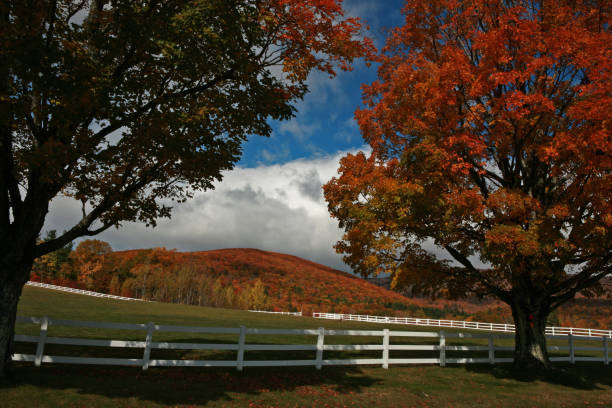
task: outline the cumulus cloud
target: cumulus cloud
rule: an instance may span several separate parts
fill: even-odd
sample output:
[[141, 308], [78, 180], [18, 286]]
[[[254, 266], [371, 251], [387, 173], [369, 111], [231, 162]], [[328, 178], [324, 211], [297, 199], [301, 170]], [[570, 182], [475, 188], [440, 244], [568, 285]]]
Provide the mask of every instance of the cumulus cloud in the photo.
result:
[[300, 179], [292, 180], [291, 185], [297, 186], [298, 190], [305, 196], [316, 202], [320, 201], [322, 197], [322, 182], [318, 172], [316, 169], [310, 169], [307, 173], [303, 174]]
[[[333, 244], [342, 237], [342, 232], [330, 217], [323, 198], [321, 186], [336, 174], [339, 159], [344, 153], [319, 158], [295, 160], [284, 164], [246, 168], [237, 168], [225, 174], [223, 181], [217, 184], [215, 190], [196, 194], [194, 198], [184, 203], [175, 205], [171, 219], [160, 219], [156, 228], [149, 228], [137, 223], [125, 223], [118, 229], [108, 230], [96, 237], [110, 243], [115, 250], [138, 248], [164, 247], [185, 251], [206, 250], [224, 248], [254, 248], [291, 254], [343, 270], [350, 270], [332, 248]], [[52, 202], [45, 230], [54, 229], [61, 231], [77, 222], [81, 204], [67, 198], [58, 198]]]
[[[351, 271], [332, 247], [343, 236], [336, 221], [330, 218], [322, 193], [321, 186], [337, 174], [338, 162], [343, 153], [312, 159], [300, 159], [277, 165], [264, 165], [253, 168], [237, 168], [225, 174], [223, 181], [217, 184], [215, 190], [197, 193], [194, 198], [184, 203], [175, 205], [171, 219], [160, 219], [156, 228], [148, 228], [138, 223], [125, 223], [118, 229], [109, 229], [95, 238], [109, 242], [115, 250], [162, 247], [184, 251], [208, 250], [226, 248], [253, 248], [295, 255], [339, 269]], [[52, 203], [44, 230], [54, 229], [61, 231], [70, 227], [79, 219], [80, 203], [64, 197], [55, 199]], [[428, 241], [423, 246], [441, 258], [450, 258], [445, 250]]]

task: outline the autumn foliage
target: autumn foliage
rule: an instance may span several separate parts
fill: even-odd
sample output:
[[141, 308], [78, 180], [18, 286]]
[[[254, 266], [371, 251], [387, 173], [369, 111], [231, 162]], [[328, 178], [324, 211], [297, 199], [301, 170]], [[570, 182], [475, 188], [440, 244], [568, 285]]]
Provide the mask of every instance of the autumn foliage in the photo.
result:
[[[466, 299], [462, 300], [432, 299], [421, 297], [407, 297], [380, 287], [360, 278], [295, 256], [252, 249], [232, 249], [192, 252], [180, 252], [161, 248], [110, 252], [90, 258], [81, 258], [84, 249], [109, 246], [99, 241], [82, 241], [70, 255], [67, 261], [46, 275], [46, 280], [34, 274], [33, 280], [107, 293], [163, 302], [230, 308], [278, 311], [302, 311], [306, 316], [314, 311], [463, 320], [487, 322], [512, 323], [511, 311], [505, 304], [492, 300]], [[612, 300], [602, 299], [579, 299], [561, 308], [549, 321], [549, 325], [598, 328], [612, 327]], [[89, 271], [90, 264], [101, 265], [94, 275], [93, 284], [88, 285], [78, 275], [82, 270]]]
[[365, 107], [355, 112], [364, 140], [371, 146], [371, 153], [350, 154], [341, 160], [339, 176], [324, 186], [330, 212], [346, 231], [336, 248], [356, 271], [364, 275], [391, 272], [395, 287], [410, 286], [432, 294], [495, 296], [510, 306], [517, 327], [515, 361], [520, 365], [548, 365], [543, 332], [548, 315], [578, 293], [602, 290], [598, 282], [612, 271], [612, 38], [610, 31], [610, 3], [606, 1], [406, 1], [404, 25], [392, 31], [379, 57], [379, 80], [363, 87]]
[[[6, 376], [10, 365], [16, 310], [21, 289], [29, 277], [34, 259], [61, 248], [78, 237], [90, 237], [128, 220], [155, 226], [157, 218], [171, 216], [170, 202], [184, 202], [196, 192], [211, 189], [240, 159], [243, 141], [252, 136], [270, 136], [270, 120], [287, 120], [293, 116], [296, 102], [308, 92], [306, 78], [315, 69], [333, 76], [337, 69], [349, 69], [354, 59], [371, 53], [370, 41], [360, 36], [361, 25], [358, 19], [344, 17], [340, 0], [183, 0], [161, 1], [137, 0], [116, 1], [106, 0], [3, 0], [0, 4], [0, 218], [0, 377]], [[38, 242], [52, 200], [58, 196], [69, 196], [82, 203], [78, 221], [54, 238]], [[99, 266], [92, 264], [82, 278], [89, 283]]]

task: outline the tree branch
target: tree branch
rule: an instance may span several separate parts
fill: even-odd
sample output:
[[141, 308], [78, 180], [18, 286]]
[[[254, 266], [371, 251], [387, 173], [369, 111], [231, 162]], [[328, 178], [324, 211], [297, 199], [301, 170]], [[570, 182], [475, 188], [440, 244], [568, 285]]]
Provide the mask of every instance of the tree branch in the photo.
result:
[[510, 294], [506, 291], [499, 287], [489, 282], [489, 280], [477, 269], [473, 265], [470, 260], [450, 245], [445, 245], [444, 247], [449, 253], [453, 258], [463, 265], [470, 274], [475, 276], [478, 281], [484, 285], [487, 289], [506, 302], [510, 302]]
[[[557, 284], [551, 289], [550, 293], [557, 293], [564, 292], [559, 295], [560, 298], [566, 293], [570, 295], [569, 299], [579, 291], [587, 287], [584, 282], [596, 283], [596, 282], [608, 274], [612, 273], [610, 266], [606, 267], [612, 258], [612, 250], [609, 250], [608, 254], [601, 259], [597, 264], [584, 269], [584, 270]], [[600, 270], [604, 271], [595, 274], [594, 271]], [[592, 277], [599, 277], [595, 279]]]
[[83, 10], [87, 2], [87, 0], [82, 0], [80, 3], [76, 4], [74, 9], [68, 9], [68, 14], [67, 12], [65, 23], [69, 25], [70, 20], [80, 11]]
[[586, 278], [579, 282], [571, 289], [559, 295], [555, 296], [551, 296], [551, 310], [553, 310], [565, 302], [573, 298], [578, 292], [591, 286], [608, 275], [612, 275], [612, 271], [608, 270], [600, 273]]
[[98, 140], [101, 140], [113, 132], [127, 125], [134, 120], [162, 103], [172, 99], [198, 93], [212, 88], [221, 82], [232, 79], [235, 73], [235, 69], [229, 69], [224, 74], [198, 86], [195, 86], [181, 91], [160, 96], [139, 107], [132, 113], [118, 120], [113, 122], [108, 126], [100, 130], [92, 136]]
[[[0, 187], [2, 191], [2, 197], [1, 206], [3, 222], [7, 228], [10, 223], [9, 216], [9, 210], [12, 210], [14, 220], [22, 215], [22, 206], [23, 202], [19, 188], [18, 181], [14, 176], [15, 169], [13, 164], [14, 160], [12, 150], [12, 139], [9, 128], [2, 128], [0, 138]], [[7, 218], [4, 218], [5, 213]]]
[[85, 235], [95, 235], [95, 233], [103, 231], [121, 220], [114, 219], [106, 223], [100, 228], [96, 230], [90, 231], [89, 227], [107, 211], [111, 209], [115, 204], [120, 203], [130, 198], [135, 193], [148, 184], [153, 177], [153, 173], [157, 172], [159, 165], [151, 169], [136, 182], [126, 187], [120, 194], [120, 199], [114, 200], [110, 199], [114, 194], [107, 194], [103, 200], [88, 214], [84, 216], [77, 224], [60, 236], [55, 239], [38, 244], [35, 248], [35, 257], [38, 257], [61, 248], [78, 237]]

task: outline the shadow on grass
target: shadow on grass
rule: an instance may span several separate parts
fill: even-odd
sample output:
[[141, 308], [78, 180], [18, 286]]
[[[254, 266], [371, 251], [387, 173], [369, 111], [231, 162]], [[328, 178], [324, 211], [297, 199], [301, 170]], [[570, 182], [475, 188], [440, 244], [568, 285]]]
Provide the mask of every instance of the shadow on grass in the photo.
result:
[[361, 369], [354, 367], [325, 367], [320, 372], [312, 367], [245, 368], [243, 373], [224, 368], [162, 368], [154, 367], [144, 371], [136, 367], [115, 367], [63, 365], [44, 365], [39, 368], [24, 364], [18, 364], [15, 368], [15, 376], [10, 382], [4, 381], [0, 382], [0, 391], [4, 388], [27, 386], [50, 390], [74, 390], [78, 393], [100, 395], [110, 399], [123, 398], [134, 398], [140, 401], [168, 405], [204, 405], [209, 402], [243, 400], [271, 392], [293, 392], [304, 395], [321, 396], [325, 393], [332, 395], [358, 393], [365, 387], [373, 386], [381, 381], [363, 374]]
[[601, 385], [612, 386], [612, 368], [601, 363], [581, 363], [576, 365], [564, 364], [555, 364], [553, 369], [549, 370], [524, 370], [515, 368], [510, 365], [498, 365], [494, 366], [486, 365], [466, 365], [466, 370], [472, 372], [483, 374], [489, 374], [498, 379], [509, 379], [522, 382], [533, 382], [538, 381], [563, 386], [580, 390], [598, 390], [602, 389]]

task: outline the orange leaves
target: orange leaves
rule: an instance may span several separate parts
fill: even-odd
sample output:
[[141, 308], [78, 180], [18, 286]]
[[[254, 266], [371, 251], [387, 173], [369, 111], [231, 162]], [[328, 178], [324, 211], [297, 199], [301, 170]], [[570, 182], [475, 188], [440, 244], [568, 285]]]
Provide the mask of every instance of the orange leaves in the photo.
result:
[[608, 212], [610, 213], [605, 214], [603, 218], [604, 223], [608, 228], [612, 228], [612, 212]]
[[452, 207], [453, 215], [456, 219], [464, 219], [472, 221], [481, 221], [484, 216], [485, 208], [486, 208], [482, 194], [476, 187], [471, 189], [467, 189], [455, 190], [442, 196], [445, 200], [449, 207]]
[[344, 18], [340, 0], [266, 0], [260, 4], [260, 23], [265, 31], [274, 34], [273, 40], [284, 53], [283, 70], [291, 81], [301, 82], [305, 80], [309, 71], [313, 69], [317, 69], [328, 72], [331, 76], [335, 75], [334, 64], [345, 70], [350, 70], [350, 64], [354, 58], [373, 54], [374, 48], [370, 39], [366, 38], [360, 41], [356, 38], [361, 29], [361, 24], [358, 18]]
[[504, 108], [500, 113], [500, 118], [505, 119], [513, 123], [521, 125], [526, 124], [532, 126], [538, 122], [542, 115], [553, 114], [555, 110], [554, 102], [541, 92], [536, 90], [528, 94], [518, 90], [513, 90], [499, 99]]
[[546, 214], [547, 217], [554, 218], [564, 218], [570, 215], [569, 207], [565, 204], [560, 203], [560, 204], [555, 205], [547, 209]]
[[493, 214], [493, 220], [497, 223], [504, 223], [509, 221], [517, 223], [528, 223], [530, 219], [533, 219], [535, 215], [541, 211], [541, 205], [537, 200], [521, 191], [515, 190], [499, 189], [489, 196], [486, 202], [487, 207]]
[[70, 257], [73, 262], [73, 266], [77, 274], [78, 281], [84, 284], [88, 289], [92, 289], [97, 284], [104, 278], [100, 274], [109, 274], [104, 269], [105, 256], [111, 253], [112, 249], [109, 244], [103, 241], [95, 240], [85, 240], [80, 243], [75, 250], [71, 252]]
[[[577, 283], [564, 281], [568, 269], [577, 268], [585, 278], [610, 267], [612, 192], [612, 39], [609, 27], [610, 10], [585, 1], [539, 4], [525, 1], [505, 2], [435, 0], [427, 2], [407, 0], [404, 9], [405, 25], [392, 31], [377, 60], [380, 64], [378, 81], [363, 87], [364, 107], [355, 114], [365, 141], [371, 146], [371, 156], [361, 154], [343, 159], [338, 176], [324, 188], [331, 213], [345, 230], [343, 240], [335, 247], [355, 270], [366, 275], [384, 270], [393, 274], [396, 286], [422, 276], [423, 286], [445, 283], [456, 292], [473, 290], [481, 294], [508, 294], [518, 276], [530, 276], [532, 287], [542, 290], [543, 282], [554, 282], [567, 290], [579, 290]], [[422, 267], [419, 249], [422, 243], [439, 245], [434, 250], [439, 258], [443, 247], [460, 266], [454, 272], [432, 261], [428, 272]], [[473, 273], [477, 261], [483, 262], [491, 270]]]
[[509, 262], [514, 263], [514, 259], [520, 256], [524, 257], [535, 256], [539, 255], [539, 242], [537, 234], [534, 229], [526, 231], [519, 225], [514, 225], [496, 224], [486, 234], [486, 241], [483, 248], [485, 257], [484, 258], [497, 264], [504, 262]]

